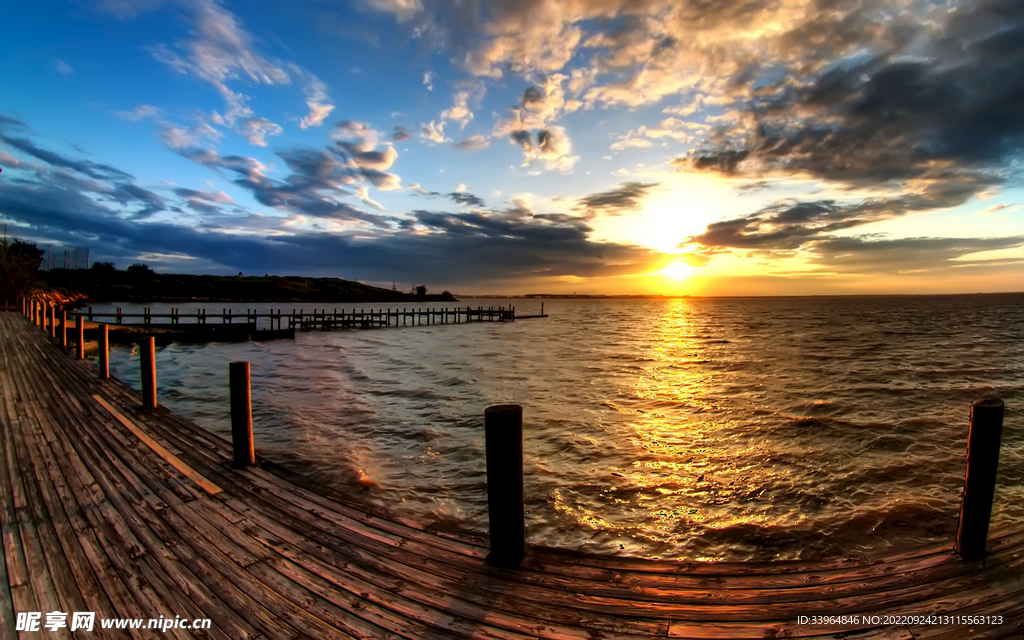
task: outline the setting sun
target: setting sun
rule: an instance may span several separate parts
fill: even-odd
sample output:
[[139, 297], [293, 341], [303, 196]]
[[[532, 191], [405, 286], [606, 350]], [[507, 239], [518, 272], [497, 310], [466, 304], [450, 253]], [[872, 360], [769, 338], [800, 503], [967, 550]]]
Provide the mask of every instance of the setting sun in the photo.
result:
[[677, 260], [655, 273], [674, 280], [681, 280], [690, 276], [696, 271], [696, 268], [688, 264], [681, 260]]

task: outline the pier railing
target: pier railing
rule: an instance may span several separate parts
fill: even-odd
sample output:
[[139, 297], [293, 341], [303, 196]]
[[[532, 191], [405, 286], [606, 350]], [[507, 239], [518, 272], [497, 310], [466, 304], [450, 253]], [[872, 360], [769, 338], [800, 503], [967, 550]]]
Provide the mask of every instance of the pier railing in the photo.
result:
[[70, 317], [95, 322], [106, 321], [116, 325], [129, 324], [147, 327], [169, 326], [173, 328], [184, 324], [205, 325], [210, 321], [231, 325], [235, 321], [256, 325], [262, 320], [268, 321], [271, 329], [294, 328], [299, 330], [386, 327], [431, 324], [447, 324], [496, 321], [503, 322], [516, 321], [515, 306], [422, 308], [335, 309], [315, 308], [310, 311], [293, 308], [290, 313], [280, 308], [264, 312], [249, 309], [243, 314], [224, 307], [220, 313], [199, 309], [192, 312], [183, 312], [178, 308], [171, 308], [170, 313], [155, 313], [148, 307], [141, 313], [126, 313], [120, 306], [113, 311], [96, 312], [91, 308], [70, 313]]
[[[526, 556], [525, 501], [523, 486], [523, 415], [521, 405], [497, 405], [486, 408], [484, 418], [486, 471], [491, 552], [487, 560], [499, 567], [516, 568]], [[984, 558], [993, 504], [1004, 414], [1004, 402], [999, 398], [988, 396], [972, 402], [968, 430], [967, 465], [961, 499], [957, 531], [953, 547], [958, 555], [969, 561]], [[235, 467], [245, 467], [256, 462], [251, 412], [250, 364], [244, 361], [229, 363], [232, 433]], [[289, 318], [292, 323], [304, 319], [318, 327], [348, 319], [376, 318], [392, 327], [389, 320], [402, 312], [383, 309], [375, 313], [357, 312], [298, 314], [260, 314], [264, 317]], [[140, 376], [144, 409], [156, 408], [156, 369], [153, 337], [141, 340]], [[22, 300], [22, 310], [25, 317], [56, 339], [56, 309], [34, 300]], [[467, 323], [474, 317], [500, 320], [505, 312], [514, 320], [514, 308], [467, 309], [434, 318], [464, 318]], [[99, 351], [99, 377], [109, 378], [109, 343], [106, 324], [101, 324]], [[83, 318], [93, 314], [77, 313], [77, 359], [83, 359]], [[63, 314], [60, 346], [67, 349], [67, 314]], [[118, 309], [118, 318], [142, 316], [150, 320], [163, 314], [124, 314]], [[415, 310], [413, 318], [429, 318], [436, 310]], [[230, 319], [232, 315], [226, 310], [222, 317]]]

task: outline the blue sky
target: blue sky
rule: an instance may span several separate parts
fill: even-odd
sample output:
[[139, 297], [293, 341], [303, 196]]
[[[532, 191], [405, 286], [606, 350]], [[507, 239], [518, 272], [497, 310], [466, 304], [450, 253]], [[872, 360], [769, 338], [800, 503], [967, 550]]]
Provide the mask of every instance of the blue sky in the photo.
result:
[[762, 0], [733, 3], [603, 0], [507, 0], [491, 3], [406, 0], [217, 3], [210, 0], [82, 0], [12, 5], [0, 27], [3, 98], [0, 105], [0, 209], [10, 235], [43, 245], [89, 247], [92, 257], [125, 267], [141, 260], [160, 271], [335, 276], [377, 284], [472, 293], [549, 292], [707, 294], [929, 293], [1022, 290], [1024, 238], [1019, 166], [1024, 139], [1024, 5], [1006, 0], [873, 2]]

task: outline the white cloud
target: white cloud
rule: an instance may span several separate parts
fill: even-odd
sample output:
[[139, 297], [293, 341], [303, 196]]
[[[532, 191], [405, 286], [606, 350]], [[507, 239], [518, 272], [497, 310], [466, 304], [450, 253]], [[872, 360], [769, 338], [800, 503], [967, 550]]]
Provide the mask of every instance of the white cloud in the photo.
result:
[[440, 114], [440, 119], [454, 121], [459, 123], [462, 128], [465, 128], [469, 121], [473, 119], [474, 115], [468, 106], [470, 95], [468, 91], [460, 91], [453, 96], [453, 106]]
[[436, 123], [434, 120], [429, 123], [422, 125], [420, 134], [422, 138], [426, 139], [439, 144], [449, 142], [451, 139], [446, 138], [443, 131], [444, 126], [443, 122]]
[[70, 75], [74, 73], [74, 70], [69, 64], [62, 60], [55, 58], [53, 61], [55, 70], [59, 73], [63, 75]]
[[119, 118], [133, 122], [137, 122], [149, 118], [158, 118], [162, 110], [150, 104], [142, 104], [130, 111], [120, 111], [116, 113]]
[[329, 101], [326, 85], [312, 73], [304, 71], [296, 65], [292, 65], [293, 70], [305, 77], [305, 86], [304, 91], [306, 98], [306, 103], [310, 111], [308, 115], [300, 120], [300, 128], [304, 129], [323, 125], [324, 121], [335, 108]]
[[263, 147], [267, 146], [266, 137], [278, 135], [284, 130], [278, 125], [265, 118], [250, 118], [243, 122], [239, 132], [252, 144], [258, 146]]

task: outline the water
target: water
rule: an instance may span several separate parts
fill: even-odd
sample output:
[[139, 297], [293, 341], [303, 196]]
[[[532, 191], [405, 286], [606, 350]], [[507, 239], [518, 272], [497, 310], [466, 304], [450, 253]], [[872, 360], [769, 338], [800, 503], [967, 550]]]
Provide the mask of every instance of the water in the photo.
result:
[[[228, 361], [252, 361], [254, 429], [258, 452], [371, 503], [383, 505], [409, 518], [486, 531], [482, 413], [489, 403], [523, 404], [528, 541], [601, 553], [725, 560], [804, 558], [908, 548], [954, 538], [963, 474], [970, 401], [991, 392], [1005, 399], [1007, 407], [993, 525], [1024, 524], [1024, 431], [1019, 407], [1024, 400], [1024, 294], [972, 296], [639, 300], [548, 300], [549, 318], [514, 322], [299, 333], [297, 339], [236, 344], [170, 345], [157, 352], [160, 403], [229, 438]], [[137, 352], [114, 347], [112, 371], [126, 382], [138, 385]], [[516, 300], [518, 314], [538, 312], [538, 301]], [[474, 306], [509, 302], [472, 300]]]

